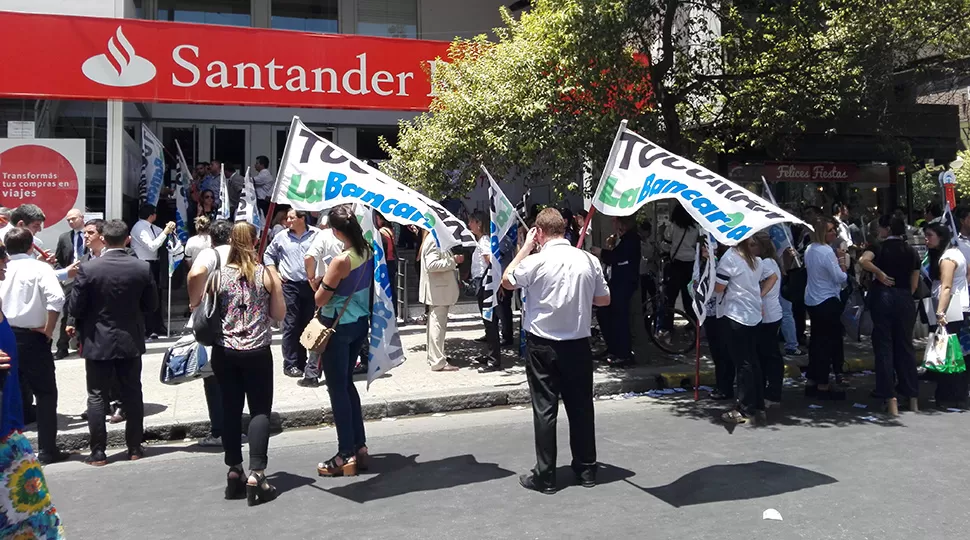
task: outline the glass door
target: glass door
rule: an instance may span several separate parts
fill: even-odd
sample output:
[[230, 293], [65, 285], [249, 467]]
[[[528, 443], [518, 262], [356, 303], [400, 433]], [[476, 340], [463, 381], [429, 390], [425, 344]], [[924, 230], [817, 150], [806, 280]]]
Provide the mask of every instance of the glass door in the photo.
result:
[[199, 159], [199, 131], [197, 126], [193, 125], [167, 124], [160, 124], [162, 143], [166, 150], [164, 154], [166, 171], [169, 171], [169, 179], [174, 181], [178, 148], [181, 148], [187, 164], [190, 169], [190, 175]]
[[210, 133], [210, 139], [211, 159], [218, 160], [225, 165], [232, 165], [241, 172], [245, 171], [245, 167], [250, 164], [249, 147], [250, 147], [249, 126], [223, 125], [212, 125]]

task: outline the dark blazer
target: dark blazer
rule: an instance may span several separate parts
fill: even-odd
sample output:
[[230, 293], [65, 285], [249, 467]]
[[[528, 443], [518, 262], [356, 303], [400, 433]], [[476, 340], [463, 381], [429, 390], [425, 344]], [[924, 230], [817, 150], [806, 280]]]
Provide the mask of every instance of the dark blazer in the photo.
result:
[[68, 313], [77, 320], [83, 358], [93, 360], [107, 360], [137, 357], [145, 353], [145, 326], [143, 312], [152, 312], [158, 307], [158, 292], [147, 262], [131, 257], [124, 251], [109, 251], [99, 258], [92, 259], [80, 265], [68, 303]]
[[[60, 268], [66, 268], [74, 262], [74, 247], [72, 243], [72, 231], [68, 231], [59, 235], [55, 251], [55, 256], [57, 263]], [[80, 231], [77, 231], [78, 234], [84, 234]], [[84, 252], [87, 252], [86, 247]]]
[[631, 229], [621, 236], [613, 250], [603, 250], [601, 256], [603, 263], [611, 266], [611, 276], [609, 282], [611, 287], [617, 286], [628, 287], [633, 291], [639, 282], [639, 267], [641, 256], [641, 247], [639, 235], [635, 229]]

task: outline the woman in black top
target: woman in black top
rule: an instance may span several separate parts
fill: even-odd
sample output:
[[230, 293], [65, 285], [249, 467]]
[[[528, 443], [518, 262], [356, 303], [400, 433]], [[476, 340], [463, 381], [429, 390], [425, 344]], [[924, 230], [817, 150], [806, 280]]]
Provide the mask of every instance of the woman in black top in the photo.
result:
[[874, 280], [868, 297], [873, 325], [872, 341], [875, 358], [876, 386], [873, 396], [884, 400], [886, 411], [893, 416], [898, 416], [897, 391], [908, 400], [910, 410], [917, 411], [919, 390], [917, 368], [912, 339], [912, 331], [917, 316], [913, 295], [917, 288], [919, 277], [920, 261], [916, 250], [907, 244], [903, 237], [906, 230], [905, 222], [901, 219], [883, 215], [878, 222], [881, 238], [888, 231], [886, 238], [877, 246], [868, 248], [860, 258], [860, 266], [873, 274]]

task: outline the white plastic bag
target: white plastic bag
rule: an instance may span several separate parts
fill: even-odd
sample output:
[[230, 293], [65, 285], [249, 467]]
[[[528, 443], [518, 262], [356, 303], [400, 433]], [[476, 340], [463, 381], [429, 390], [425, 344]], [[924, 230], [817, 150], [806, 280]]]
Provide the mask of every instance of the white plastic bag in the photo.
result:
[[945, 366], [947, 358], [947, 348], [949, 336], [944, 325], [939, 325], [935, 333], [931, 334], [928, 338], [924, 356], [923, 366], [928, 368]]

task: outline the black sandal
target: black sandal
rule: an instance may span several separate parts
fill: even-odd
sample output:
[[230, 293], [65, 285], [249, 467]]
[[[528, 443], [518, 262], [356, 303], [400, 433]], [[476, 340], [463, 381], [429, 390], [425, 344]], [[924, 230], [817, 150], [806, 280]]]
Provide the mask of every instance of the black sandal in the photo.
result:
[[244, 471], [241, 467], [234, 466], [229, 469], [227, 476], [227, 485], [225, 491], [225, 500], [231, 500], [246, 498], [246, 479]]
[[246, 483], [246, 493], [248, 506], [253, 506], [274, 500], [277, 496], [277, 491], [275, 487], [268, 483], [265, 474], [261, 474], [253, 473], [251, 476], [256, 479], [256, 484]]
[[[319, 476], [328, 477], [353, 476], [357, 476], [357, 465], [355, 456], [347, 457], [338, 454], [329, 460], [323, 463], [318, 464], [317, 472]], [[342, 460], [342, 464], [337, 463], [338, 456]]]

